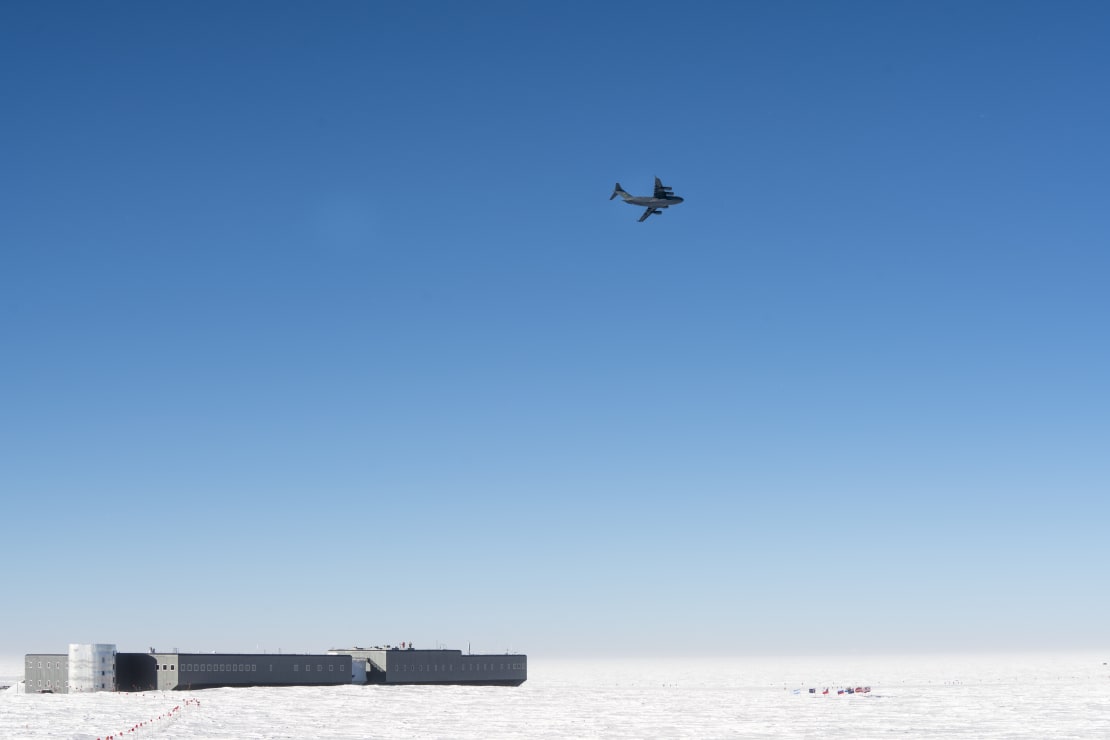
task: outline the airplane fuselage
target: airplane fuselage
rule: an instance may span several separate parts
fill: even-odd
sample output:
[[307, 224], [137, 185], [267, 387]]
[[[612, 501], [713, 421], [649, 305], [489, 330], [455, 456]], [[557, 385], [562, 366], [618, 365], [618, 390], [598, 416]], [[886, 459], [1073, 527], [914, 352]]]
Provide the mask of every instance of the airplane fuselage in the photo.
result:
[[624, 199], [624, 202], [638, 206], [643, 207], [663, 208], [681, 203], [684, 199], [677, 196], [665, 199], [643, 196], [634, 196]]

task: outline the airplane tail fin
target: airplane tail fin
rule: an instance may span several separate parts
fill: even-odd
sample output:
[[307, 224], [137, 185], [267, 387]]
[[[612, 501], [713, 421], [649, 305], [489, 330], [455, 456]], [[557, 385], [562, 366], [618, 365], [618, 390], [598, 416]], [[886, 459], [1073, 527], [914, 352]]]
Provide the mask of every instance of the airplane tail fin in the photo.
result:
[[629, 195], [626, 191], [625, 192], [618, 181], [615, 185], [615, 187], [610, 199], [611, 200], [615, 198], [619, 195], [624, 199], [628, 199]]

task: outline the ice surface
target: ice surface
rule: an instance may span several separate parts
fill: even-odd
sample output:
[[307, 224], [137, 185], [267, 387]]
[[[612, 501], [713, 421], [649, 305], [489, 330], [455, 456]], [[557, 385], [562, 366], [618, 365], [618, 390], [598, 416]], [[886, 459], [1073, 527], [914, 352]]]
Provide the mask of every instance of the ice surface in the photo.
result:
[[[892, 738], [1110, 738], [1110, 667], [1104, 654], [1048, 656], [770, 659], [561, 662], [530, 658], [530, 680], [521, 687], [398, 687], [362, 686], [226, 689], [173, 693], [57, 695], [0, 694], [0, 738], [103, 738], [148, 723], [123, 738], [546, 738]], [[836, 696], [837, 686], [871, 685], [871, 694]], [[808, 694], [808, 687], [832, 689], [828, 696]]]

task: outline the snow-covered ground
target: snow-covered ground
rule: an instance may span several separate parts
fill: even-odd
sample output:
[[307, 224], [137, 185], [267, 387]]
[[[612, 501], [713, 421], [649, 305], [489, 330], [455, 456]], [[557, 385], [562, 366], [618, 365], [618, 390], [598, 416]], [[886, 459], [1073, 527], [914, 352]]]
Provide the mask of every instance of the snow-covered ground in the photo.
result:
[[[0, 694], [0, 738], [196, 738], [811, 738], [1074, 738], [1110, 738], [1110, 654], [818, 659], [658, 660], [587, 662], [530, 660], [529, 681], [519, 688], [366, 686], [220, 689], [187, 693], [28, 695], [10, 691]], [[18, 659], [0, 662], [0, 684], [18, 681], [23, 668]], [[836, 696], [836, 687], [870, 685], [870, 694]]]

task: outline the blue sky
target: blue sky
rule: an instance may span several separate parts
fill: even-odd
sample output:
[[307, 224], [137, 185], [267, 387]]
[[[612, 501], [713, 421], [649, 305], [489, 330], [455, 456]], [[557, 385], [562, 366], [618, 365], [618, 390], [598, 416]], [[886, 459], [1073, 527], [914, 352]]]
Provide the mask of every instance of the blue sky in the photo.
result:
[[[46, 3], [0, 7], [0, 197], [0, 540], [6, 560], [1, 654], [64, 648], [69, 641], [114, 641], [123, 649], [315, 649], [404, 640], [544, 655], [858, 652], [1106, 647], [1110, 445], [1110, 209], [1109, 9], [1102, 3], [507, 3]], [[640, 225], [638, 211], [608, 199], [614, 181], [643, 194], [657, 174], [687, 202]]]

